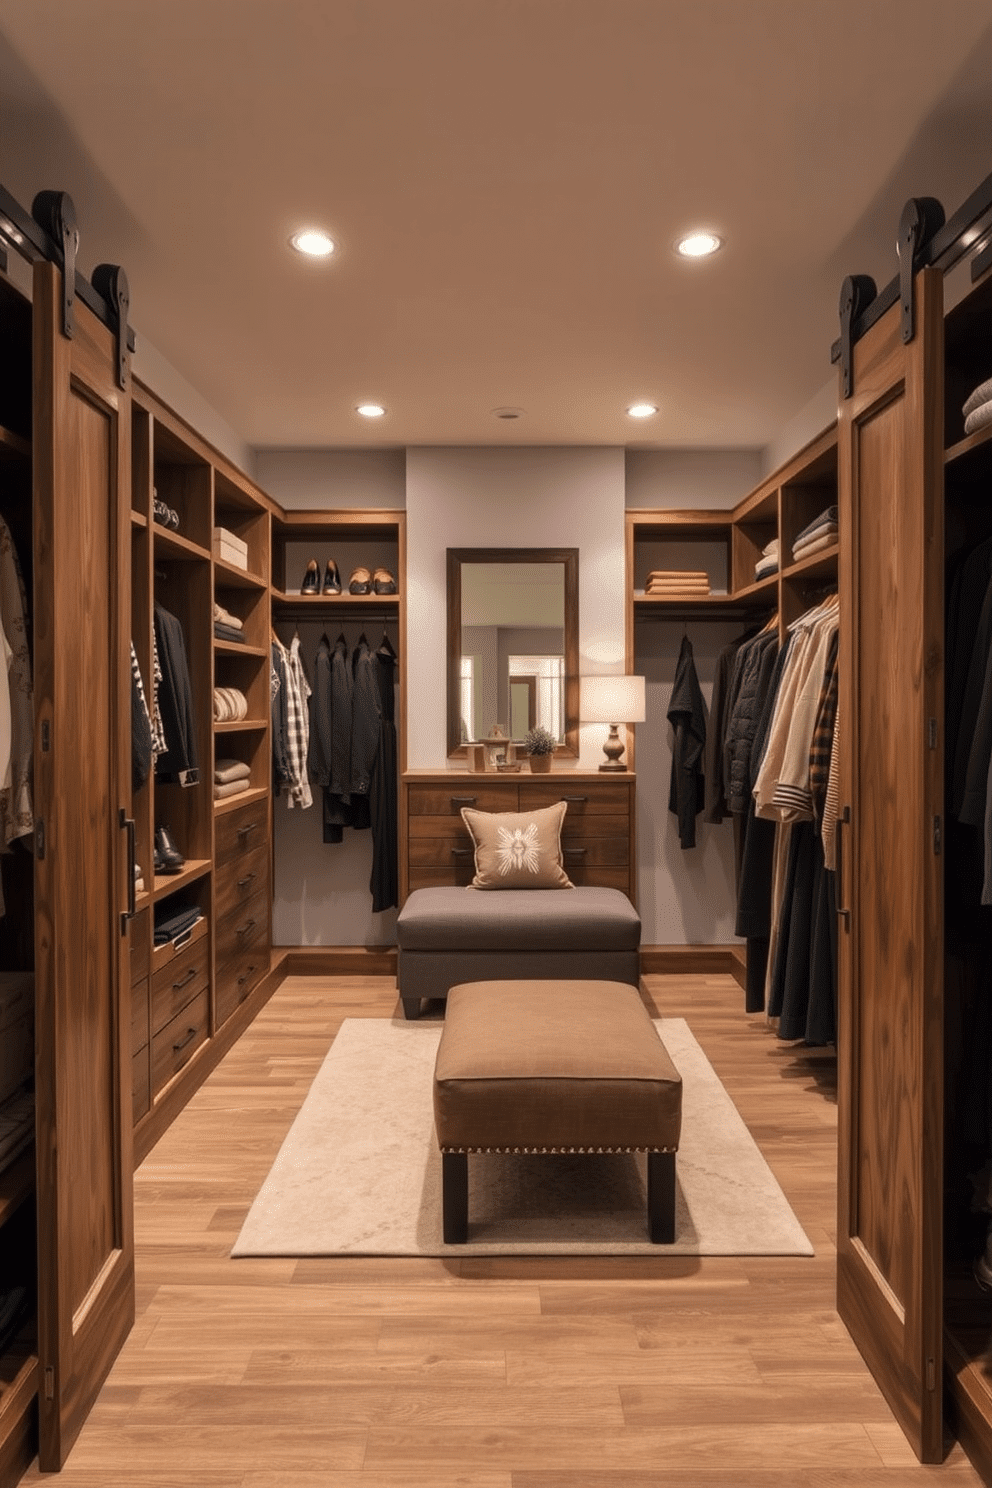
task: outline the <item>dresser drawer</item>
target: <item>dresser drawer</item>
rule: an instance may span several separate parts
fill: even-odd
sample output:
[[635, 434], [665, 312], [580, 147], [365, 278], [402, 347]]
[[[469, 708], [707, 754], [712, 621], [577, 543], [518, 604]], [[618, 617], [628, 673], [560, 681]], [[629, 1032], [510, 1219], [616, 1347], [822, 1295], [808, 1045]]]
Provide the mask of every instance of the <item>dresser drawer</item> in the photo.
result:
[[260, 845], [267, 847], [268, 799], [253, 801], [239, 810], [223, 813], [216, 818], [215, 831], [215, 870], [227, 863], [241, 859]]
[[474, 876], [474, 862], [470, 859], [464, 867], [452, 868], [424, 866], [419, 867], [411, 866], [408, 871], [409, 891], [420, 888], [442, 886], [468, 886]]
[[216, 934], [216, 963], [218, 970], [227, 969], [233, 962], [260, 942], [266, 947], [269, 939], [269, 897], [267, 888], [260, 893], [256, 893], [244, 903], [236, 905], [232, 911], [218, 922]]
[[260, 843], [241, 858], [227, 864], [216, 874], [216, 918], [218, 923], [240, 905], [245, 903], [254, 895], [261, 892], [268, 893], [269, 885], [269, 851], [267, 843]]
[[411, 785], [408, 789], [408, 813], [411, 818], [421, 816], [444, 816], [458, 818], [463, 806], [490, 812], [517, 811], [517, 782], [514, 778], [501, 785], [491, 781], [468, 778], [451, 785]]
[[566, 819], [589, 818], [600, 815], [613, 815], [630, 818], [630, 785], [611, 782], [576, 783], [572, 785], [560, 779], [556, 782], [521, 781], [519, 789], [520, 810], [537, 809], [565, 801], [567, 806]]
[[151, 1008], [151, 1030], [153, 1038], [178, 1013], [207, 987], [209, 979], [209, 936], [203, 935], [171, 959], [168, 964], [154, 974], [152, 981]]
[[215, 986], [215, 1009], [217, 1026], [222, 1025], [258, 984], [267, 971], [269, 959], [266, 946], [258, 945], [253, 949], [235, 958], [224, 968], [217, 971]]
[[157, 1094], [185, 1065], [200, 1046], [206, 1041], [208, 1025], [208, 994], [205, 986], [191, 1002], [157, 1033], [153, 1037], [151, 1047], [152, 1051], [151, 1072], [153, 1094]]
[[609, 866], [626, 868], [629, 863], [629, 841], [627, 836], [611, 837], [585, 837], [581, 840], [575, 839], [570, 840], [562, 835], [562, 856], [565, 869], [571, 874], [571, 868]]
[[150, 1048], [146, 1041], [146, 1045], [132, 1056], [132, 1116], [135, 1123], [148, 1112], [150, 1105]]
[[411, 838], [408, 844], [408, 860], [411, 867], [436, 866], [455, 868], [466, 866], [474, 868], [474, 849], [468, 833], [463, 830], [463, 834], [457, 839], [448, 837], [426, 838]]

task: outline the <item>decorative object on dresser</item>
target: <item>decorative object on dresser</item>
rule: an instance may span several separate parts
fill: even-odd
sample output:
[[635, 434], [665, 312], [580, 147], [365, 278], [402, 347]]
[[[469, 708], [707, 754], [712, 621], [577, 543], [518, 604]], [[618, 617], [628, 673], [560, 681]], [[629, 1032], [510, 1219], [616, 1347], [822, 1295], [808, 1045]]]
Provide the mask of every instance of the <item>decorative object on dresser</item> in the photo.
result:
[[552, 767], [556, 743], [555, 738], [548, 729], [538, 725], [528, 731], [523, 740], [523, 746], [529, 758], [530, 770], [535, 773], [548, 773]]
[[603, 746], [607, 761], [599, 765], [599, 771], [625, 771], [628, 767], [622, 760], [625, 744], [619, 739], [618, 725], [644, 721], [646, 716], [645, 677], [628, 675], [583, 675], [580, 686], [580, 714], [582, 721], [610, 724], [609, 735]]

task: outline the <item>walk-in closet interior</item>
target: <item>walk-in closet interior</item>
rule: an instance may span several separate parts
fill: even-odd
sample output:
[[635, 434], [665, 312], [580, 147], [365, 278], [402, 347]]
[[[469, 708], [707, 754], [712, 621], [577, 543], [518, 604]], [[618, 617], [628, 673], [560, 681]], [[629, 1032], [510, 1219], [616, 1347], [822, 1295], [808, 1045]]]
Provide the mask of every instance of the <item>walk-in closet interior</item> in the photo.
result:
[[[96, 0], [66, 25], [89, 66], [66, 74], [46, 35], [55, 0], [30, 19], [0, 0], [0, 1175], [0, 1488], [65, 1471], [100, 1401], [123, 1424], [142, 1392], [113, 1373], [156, 1288], [194, 1287], [177, 1267], [152, 1283], [140, 1257], [167, 1247], [134, 1200], [138, 1177], [192, 1109], [211, 1120], [245, 1074], [237, 1059], [288, 985], [304, 1010], [339, 982], [346, 1016], [405, 1016], [397, 988], [398, 915], [416, 889], [471, 890], [478, 846], [462, 813], [541, 813], [564, 802], [559, 861], [574, 886], [623, 894], [640, 916], [641, 998], [722, 998], [718, 1037], [800, 1055], [781, 1077], [837, 1137], [829, 1302], [816, 1337], [853, 1346], [842, 1370], [823, 1364], [821, 1432], [790, 1482], [846, 1484], [861, 1458], [831, 1460], [831, 1393], [873, 1391], [881, 1410], [864, 1429], [883, 1483], [992, 1484], [992, 175], [992, 23], [976, 0], [951, 17], [912, 6], [760, 6], [762, 47], [730, 0], [709, 0], [688, 20], [672, 5], [512, 0], [500, 25], [450, 0], [428, 0], [418, 29], [401, 0], [361, 7], [290, 0], [283, 39], [259, 10], [182, 4], [121, 44], [119, 115], [110, 119], [105, 74], [125, 7]], [[702, 1286], [776, 1287], [775, 1255], [760, 1274], [653, 1256], [576, 1265], [591, 1314], [622, 1284], [633, 1347], [617, 1391], [616, 1419], [657, 1425], [634, 1370], [656, 1341], [648, 1305], [688, 1330]], [[370, 122], [369, 186], [358, 171], [341, 225], [300, 195], [281, 73], [283, 41], [300, 89], [316, 76]], [[464, 1262], [403, 1276], [394, 1325], [421, 1283], [432, 1291], [445, 1339], [420, 1339], [419, 1386], [465, 1369], [474, 1389], [509, 1370], [454, 1338], [459, 1291], [494, 1289], [494, 1316], [529, 1282], [572, 1274], [570, 1257]], [[639, 172], [616, 177], [622, 139], [640, 132], [627, 96], [688, 107], [681, 48], [725, 90], [721, 177], [766, 204], [762, 216], [711, 200], [704, 146], [641, 147]], [[168, 1385], [177, 1433], [213, 1383], [262, 1385], [268, 1370], [329, 1369], [320, 1351], [293, 1357], [279, 1344]], [[384, 1334], [345, 1302], [342, 1342], [320, 1334], [341, 1374], [353, 1342], [391, 1382], [385, 1425], [398, 1434], [427, 1405], [405, 1401]], [[557, 1464], [514, 1460], [497, 1425], [492, 1471], [444, 1464], [436, 1488], [562, 1488]], [[646, 160], [679, 200], [677, 219], [653, 206], [651, 255], [677, 264], [662, 304], [639, 235]], [[499, 310], [477, 323], [469, 245], [491, 197], [511, 225], [479, 272]], [[367, 273], [375, 194], [403, 204], [409, 270], [383, 252]], [[301, 1056], [278, 1047], [244, 1099], [246, 1152], [270, 1091], [300, 1079]], [[735, 136], [743, 51], [789, 72]], [[360, 1450], [334, 1484], [434, 1483], [397, 1450], [385, 1466]], [[322, 214], [339, 239], [284, 287], [279, 254]], [[314, 1282], [284, 1259], [241, 1262], [266, 1311], [278, 1285]], [[531, 45], [551, 95], [528, 81], [503, 154], [488, 153]], [[173, 143], [140, 154], [144, 91], [176, 111]], [[639, 679], [628, 713], [603, 723], [586, 682]], [[277, 1479], [209, 1461], [202, 1488], [269, 1488]], [[700, 1483], [760, 1481], [697, 1443]], [[695, 223], [710, 228], [712, 264], [678, 259], [673, 239]], [[577, 199], [576, 129], [585, 173], [615, 162], [599, 200]], [[155, 48], [170, 65], [202, 48], [203, 70], [150, 82]], [[396, 1285], [392, 1259], [361, 1259], [356, 1288]], [[665, 1465], [633, 1454], [609, 1473], [634, 1488]], [[562, 1329], [562, 1394], [588, 1338]], [[182, 180], [189, 211], [163, 235], [158, 212]], [[550, 725], [548, 770], [522, 743]], [[310, 178], [346, 170], [338, 140]], [[593, 1449], [574, 1488], [603, 1488]], [[669, 43], [658, 78], [647, 65], [661, 26]], [[876, 130], [862, 191], [851, 162]], [[217, 1231], [231, 1219], [219, 1155]], [[464, 1429], [437, 1394], [437, 1432]], [[592, 240], [565, 265], [564, 231]], [[513, 381], [518, 345], [534, 360], [527, 380]], [[438, 93], [475, 123], [431, 111]], [[338, 58], [363, 56], [363, 91]], [[762, 157], [789, 171], [773, 192]], [[794, 246], [808, 214], [809, 264]], [[181, 1157], [156, 1182], [182, 1182]]]

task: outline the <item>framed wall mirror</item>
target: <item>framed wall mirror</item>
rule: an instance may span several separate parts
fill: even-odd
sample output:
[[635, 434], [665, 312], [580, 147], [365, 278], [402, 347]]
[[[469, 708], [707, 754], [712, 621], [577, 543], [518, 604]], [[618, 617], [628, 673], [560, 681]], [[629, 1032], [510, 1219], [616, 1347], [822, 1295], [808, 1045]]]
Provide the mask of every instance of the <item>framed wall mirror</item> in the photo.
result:
[[447, 549], [448, 658], [447, 741], [449, 757], [465, 754], [465, 744], [485, 738], [497, 723], [508, 738], [520, 741], [530, 728], [541, 725], [554, 734], [558, 755], [578, 757], [578, 549]]

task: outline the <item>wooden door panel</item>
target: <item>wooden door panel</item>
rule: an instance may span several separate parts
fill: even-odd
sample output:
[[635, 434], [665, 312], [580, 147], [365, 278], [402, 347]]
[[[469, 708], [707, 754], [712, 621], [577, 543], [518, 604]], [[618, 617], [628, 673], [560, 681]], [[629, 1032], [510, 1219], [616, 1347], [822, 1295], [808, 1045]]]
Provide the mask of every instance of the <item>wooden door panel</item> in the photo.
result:
[[77, 301], [74, 339], [60, 335], [60, 276], [48, 265], [38, 265], [35, 276], [35, 813], [44, 826], [44, 853], [38, 860], [36, 946], [37, 1026], [39, 1329], [39, 1463], [45, 1471], [60, 1467], [134, 1319], [129, 974], [119, 915], [126, 902], [126, 849], [117, 814], [126, 801], [130, 668], [120, 595], [127, 580], [130, 412], [129, 395], [116, 387], [115, 338]]
[[940, 750], [929, 721], [941, 717], [939, 694], [942, 638], [940, 400], [932, 372], [941, 353], [940, 280], [930, 272], [917, 278], [918, 329], [908, 347], [901, 340], [898, 306], [872, 328], [855, 350], [855, 393], [840, 407], [842, 798], [851, 819], [841, 827], [843, 868], [839, 904], [851, 913], [840, 932], [838, 1308], [920, 1458], [939, 1461], [941, 1451], [941, 1044], [930, 1036], [941, 1015], [942, 985], [939, 961], [942, 903], [933, 858], [932, 820], [940, 811]]

